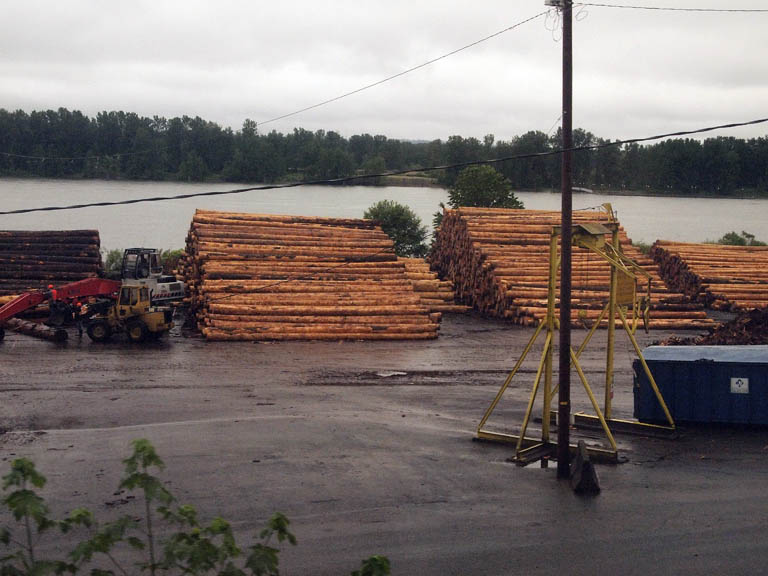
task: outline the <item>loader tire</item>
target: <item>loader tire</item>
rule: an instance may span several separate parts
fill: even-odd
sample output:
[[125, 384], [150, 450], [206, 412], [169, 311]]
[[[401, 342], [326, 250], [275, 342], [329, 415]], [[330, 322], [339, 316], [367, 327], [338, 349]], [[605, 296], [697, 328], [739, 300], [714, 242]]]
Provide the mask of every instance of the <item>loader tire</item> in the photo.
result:
[[143, 322], [139, 321], [134, 321], [129, 323], [126, 327], [126, 331], [129, 338], [131, 342], [136, 343], [141, 343], [145, 341], [149, 332], [147, 326]]
[[0, 328], [0, 340], [1, 342], [4, 338], [5, 334], [5, 330], [1, 325]]
[[107, 321], [103, 320], [95, 320], [90, 322], [87, 328], [87, 333], [90, 339], [95, 342], [104, 342], [109, 340], [112, 331]]

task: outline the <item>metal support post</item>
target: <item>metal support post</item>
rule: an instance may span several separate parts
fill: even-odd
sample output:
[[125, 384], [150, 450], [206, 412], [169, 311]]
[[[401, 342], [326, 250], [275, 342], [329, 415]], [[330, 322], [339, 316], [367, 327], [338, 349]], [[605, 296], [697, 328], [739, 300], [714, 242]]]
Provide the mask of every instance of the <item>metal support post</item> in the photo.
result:
[[[611, 408], [613, 393], [613, 377], [615, 344], [615, 328], [617, 280], [618, 274], [617, 266], [610, 266], [610, 288], [609, 293], [607, 339], [606, 371], [605, 378], [604, 414], [606, 419], [612, 419]], [[618, 227], [615, 227], [612, 233], [612, 243], [615, 250], [619, 241], [619, 234]]]
[[572, 232], [572, 168], [571, 164], [572, 132], [572, 0], [564, 0], [562, 12], [563, 28], [563, 68], [562, 99], [563, 109], [562, 132], [563, 139], [562, 172], [561, 272], [560, 303], [559, 376], [558, 418], [557, 476], [562, 479], [570, 477], [569, 429], [570, 415], [571, 314]]

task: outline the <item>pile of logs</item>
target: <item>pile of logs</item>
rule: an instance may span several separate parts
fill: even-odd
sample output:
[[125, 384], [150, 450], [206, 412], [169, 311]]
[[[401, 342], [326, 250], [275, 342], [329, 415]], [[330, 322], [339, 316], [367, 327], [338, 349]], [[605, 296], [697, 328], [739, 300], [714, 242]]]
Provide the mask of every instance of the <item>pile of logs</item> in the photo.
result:
[[421, 299], [422, 303], [433, 312], [457, 312], [462, 313], [468, 311], [470, 307], [455, 303], [455, 296], [451, 282], [440, 280], [437, 274], [431, 270], [428, 262], [422, 258], [397, 258], [404, 264], [406, 276]]
[[756, 308], [747, 311], [743, 311], [733, 320], [719, 326], [708, 335], [701, 337], [698, 343], [705, 345], [768, 345], [768, 308]]
[[95, 230], [68, 230], [64, 231], [0, 231], [0, 296], [20, 294], [26, 291], [44, 289], [50, 284], [58, 285], [96, 276], [102, 271], [99, 233]]
[[363, 220], [232, 213], [197, 210], [187, 236], [186, 253], [180, 266], [190, 290], [190, 305], [201, 333], [209, 340], [371, 340], [428, 339], [437, 337], [440, 316], [425, 306], [407, 276], [405, 264], [397, 259], [391, 239], [371, 221]]
[[708, 307], [719, 310], [745, 310], [768, 307], [768, 246], [735, 246], [658, 241], [652, 246], [651, 255], [658, 264], [662, 276], [668, 285], [696, 299]]
[[768, 308], [756, 308], [740, 312], [735, 319], [709, 330], [708, 334], [695, 338], [683, 338], [675, 336], [670, 337], [663, 341], [662, 345], [767, 345], [768, 341]]
[[[560, 224], [560, 212], [547, 211], [476, 208], [446, 209], [430, 258], [431, 265], [441, 276], [453, 282], [457, 298], [486, 315], [507, 318], [520, 325], [533, 325], [546, 315], [549, 268], [549, 248], [552, 229]], [[660, 279], [652, 261], [631, 244], [624, 231], [620, 229], [620, 240], [623, 251], [651, 275], [651, 327], [668, 329], [709, 327], [713, 325], [700, 304], [693, 303], [685, 295], [668, 290]], [[609, 296], [610, 266], [597, 255], [584, 249], [573, 247], [572, 292], [573, 323], [590, 325], [597, 319]], [[609, 216], [603, 212], [576, 211], [573, 218], [574, 224], [607, 221]], [[637, 290], [643, 295], [648, 285], [642, 278]]]

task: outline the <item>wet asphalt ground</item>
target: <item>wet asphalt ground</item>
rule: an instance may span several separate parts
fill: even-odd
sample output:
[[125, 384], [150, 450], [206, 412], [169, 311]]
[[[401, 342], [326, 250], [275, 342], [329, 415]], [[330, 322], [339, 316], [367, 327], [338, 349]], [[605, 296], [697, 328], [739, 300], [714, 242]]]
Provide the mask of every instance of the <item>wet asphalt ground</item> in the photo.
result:
[[[195, 505], [204, 519], [220, 515], [232, 522], [242, 544], [246, 544], [275, 510], [287, 514], [299, 543], [281, 553], [281, 575], [349, 574], [363, 558], [380, 553], [390, 557], [394, 574], [762, 574], [768, 570], [768, 430], [737, 427], [684, 427], [676, 440], [618, 435], [623, 464], [597, 466], [603, 492], [592, 498], [575, 496], [566, 482], [556, 480], [555, 466], [521, 468], [509, 462], [512, 446], [473, 442], [477, 423], [534, 331], [470, 315], [445, 315], [439, 340], [423, 342], [345, 343], [210, 343], [175, 332], [166, 340], [139, 347], [119, 340], [99, 346], [71, 332], [69, 342], [59, 345], [8, 332], [0, 347], [0, 463], [5, 474], [13, 457], [31, 457], [50, 481], [43, 492], [56, 515], [85, 504], [103, 519], [140, 512], [139, 502], [116, 489], [132, 439], [149, 438], [167, 464], [162, 477], [181, 502]], [[513, 433], [519, 429], [539, 357], [538, 345], [509, 389], [487, 427]], [[617, 334], [614, 417], [632, 418], [632, 349], [624, 334]], [[600, 396], [605, 359], [603, 330], [581, 358], [588, 378]], [[574, 373], [574, 408], [588, 410], [588, 404]], [[638, 334], [644, 346], [671, 333]], [[589, 442], [605, 442], [598, 433], [587, 432]], [[576, 330], [573, 342], [578, 343], [586, 332]]]

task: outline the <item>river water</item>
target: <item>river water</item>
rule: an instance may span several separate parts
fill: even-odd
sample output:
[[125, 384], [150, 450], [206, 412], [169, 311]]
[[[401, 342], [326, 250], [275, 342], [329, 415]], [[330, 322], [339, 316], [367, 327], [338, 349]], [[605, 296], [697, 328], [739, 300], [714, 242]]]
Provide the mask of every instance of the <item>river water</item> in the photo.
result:
[[[345, 187], [305, 186], [293, 188], [250, 192], [240, 194], [118, 206], [0, 216], [0, 229], [40, 230], [51, 229], [96, 229], [100, 231], [102, 246], [109, 249], [139, 246], [162, 248], [183, 248], [190, 222], [196, 208], [249, 212], [359, 218], [370, 205], [381, 199], [389, 199], [408, 205], [429, 226], [439, 203], [447, 201], [447, 191], [435, 188], [349, 186]], [[573, 193], [573, 209], [586, 209], [610, 201], [632, 240], [650, 243], [657, 239], [699, 242], [718, 239], [729, 231], [746, 231], [768, 242], [768, 199], [732, 199], [632, 196], [605, 194]], [[32, 179], [0, 179], [0, 211], [34, 207], [54, 206], [233, 189], [246, 186], [234, 184], [205, 184], [84, 180], [74, 181]], [[545, 192], [522, 192], [517, 194], [528, 209], [560, 209], [560, 194]]]

